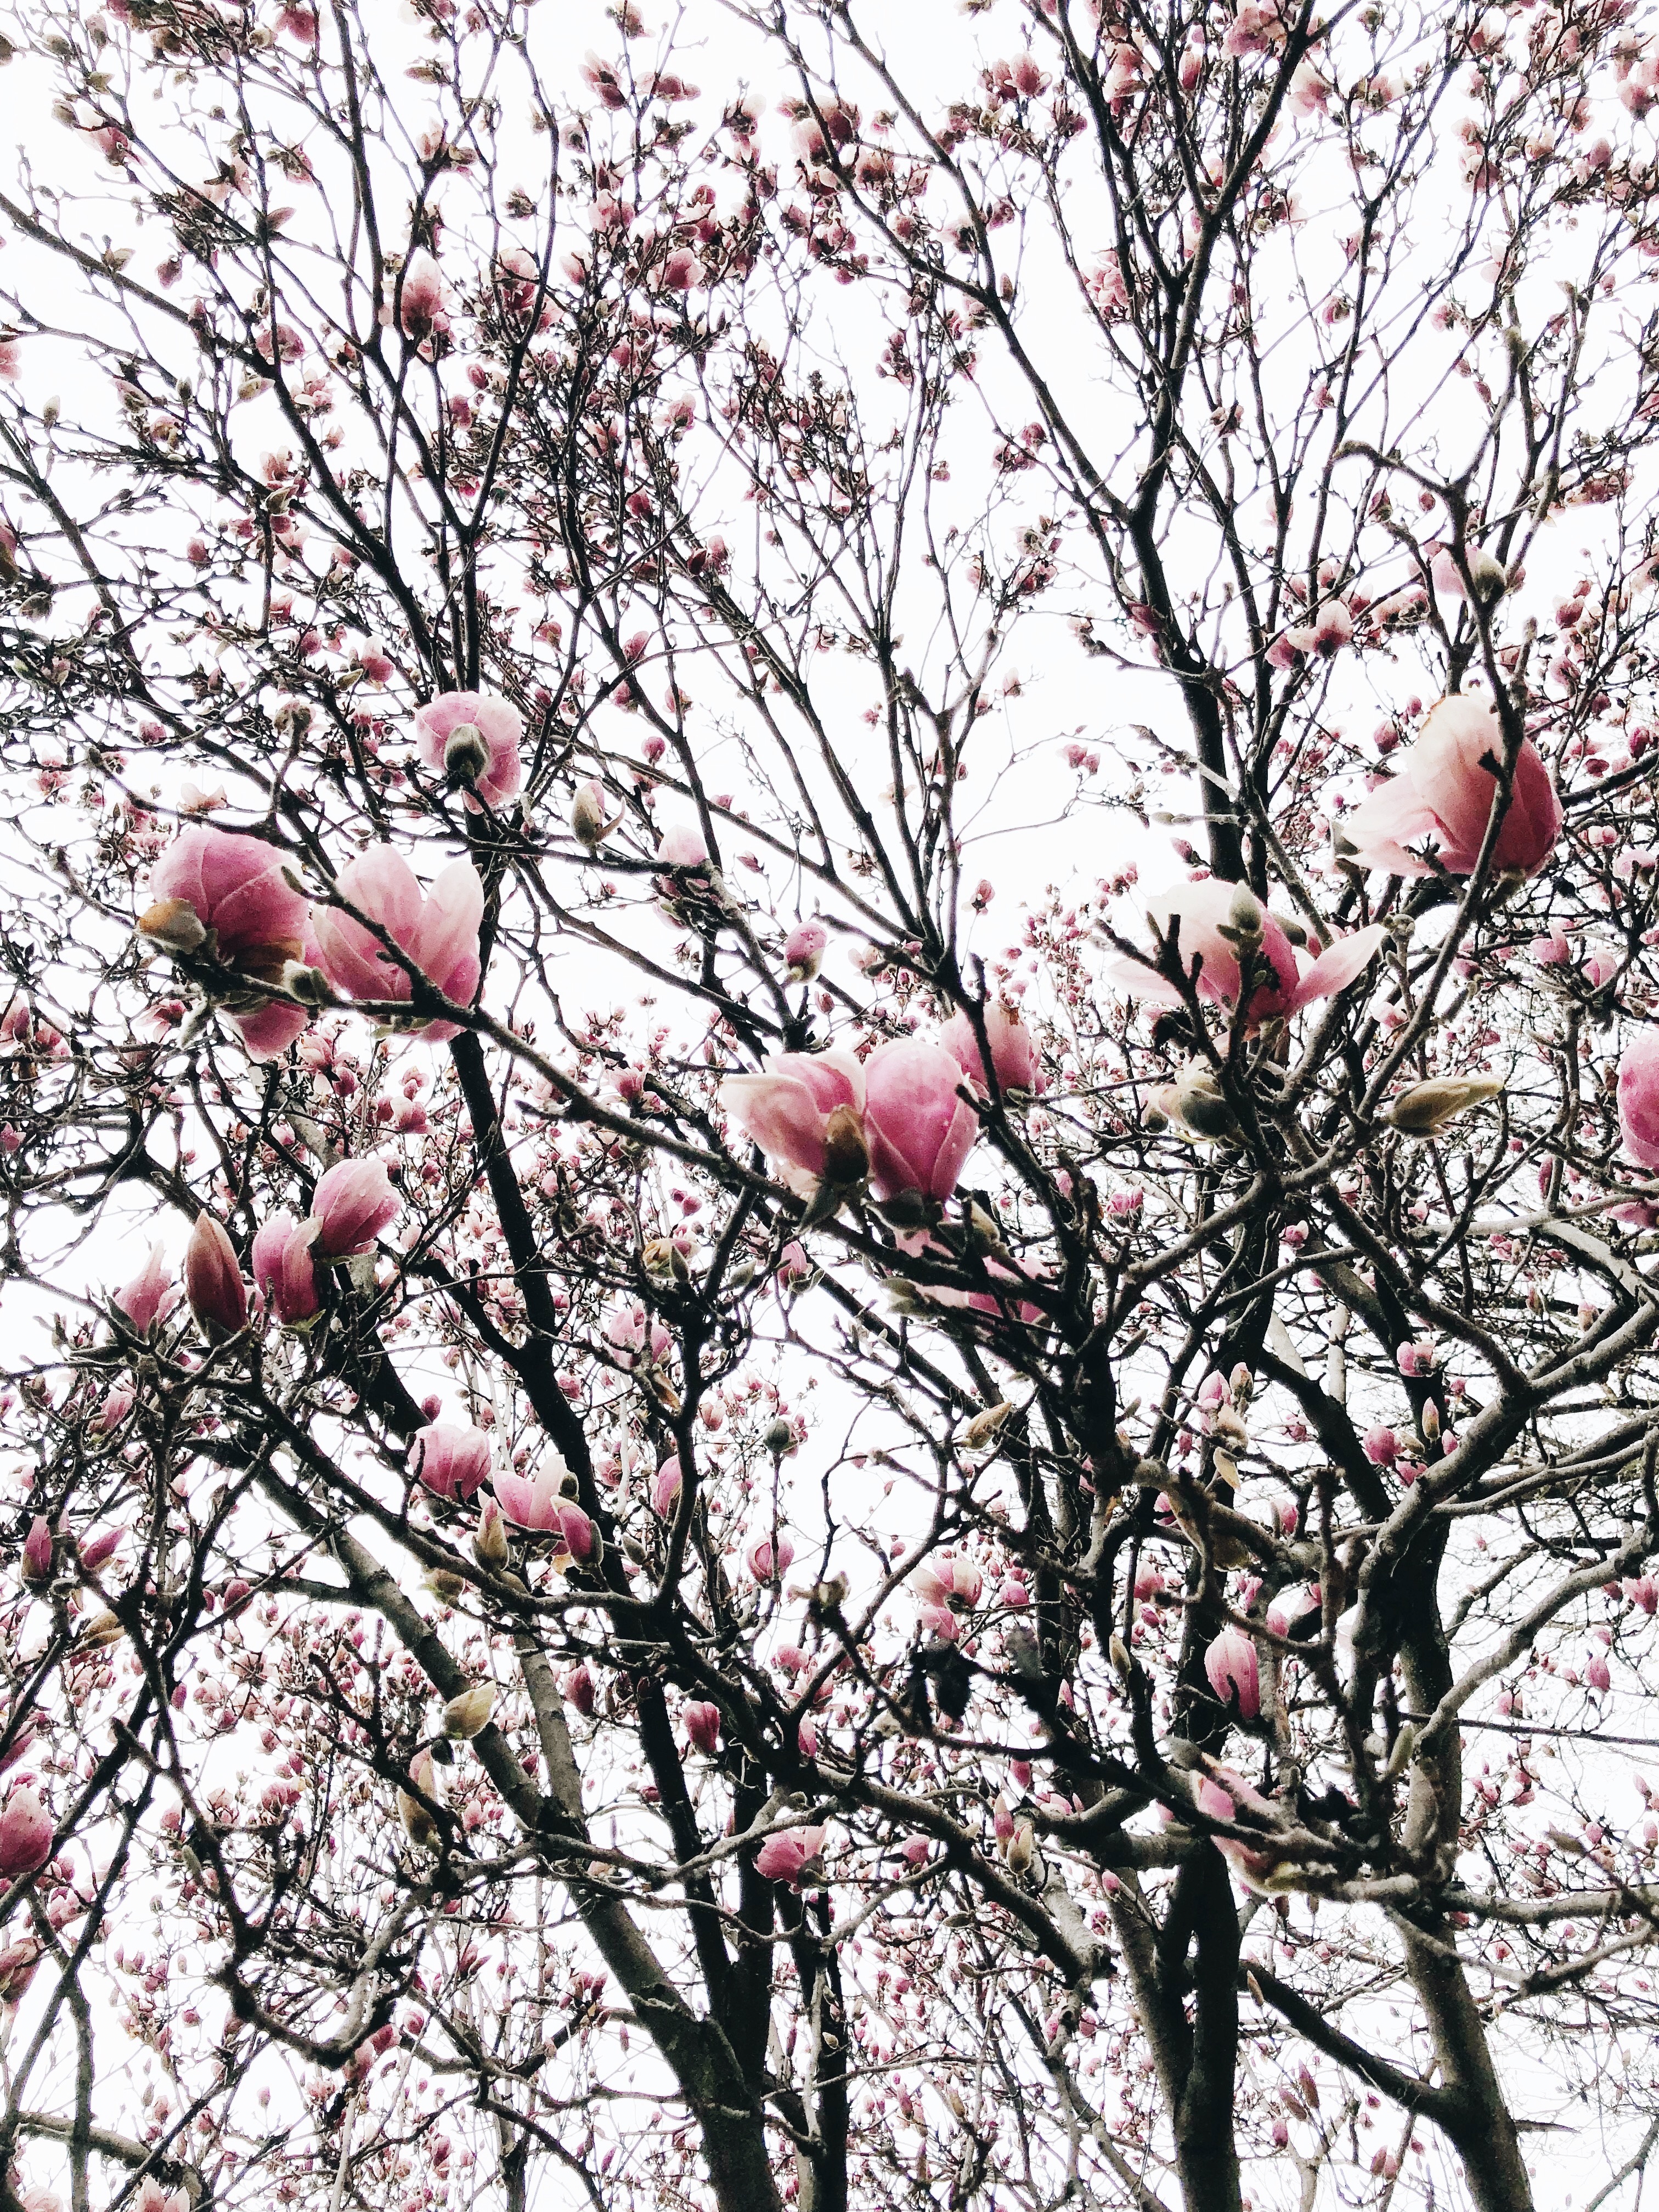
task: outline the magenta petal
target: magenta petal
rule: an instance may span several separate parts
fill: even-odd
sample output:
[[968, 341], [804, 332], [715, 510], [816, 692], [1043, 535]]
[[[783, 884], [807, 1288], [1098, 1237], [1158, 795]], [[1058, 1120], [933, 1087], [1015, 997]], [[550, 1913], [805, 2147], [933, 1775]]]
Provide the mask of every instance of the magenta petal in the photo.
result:
[[305, 1007], [273, 999], [252, 1012], [232, 1017], [251, 1058], [259, 1062], [279, 1057], [307, 1026], [311, 1018]]

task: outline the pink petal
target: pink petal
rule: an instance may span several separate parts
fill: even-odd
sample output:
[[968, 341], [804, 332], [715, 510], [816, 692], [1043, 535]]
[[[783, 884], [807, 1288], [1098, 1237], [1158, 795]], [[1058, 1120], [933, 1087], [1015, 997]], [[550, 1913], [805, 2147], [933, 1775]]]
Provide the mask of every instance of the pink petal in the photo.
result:
[[1372, 924], [1334, 942], [1303, 975], [1289, 1001], [1289, 1011], [1296, 1011], [1320, 999], [1336, 994], [1356, 979], [1375, 957], [1388, 933], [1382, 924]]

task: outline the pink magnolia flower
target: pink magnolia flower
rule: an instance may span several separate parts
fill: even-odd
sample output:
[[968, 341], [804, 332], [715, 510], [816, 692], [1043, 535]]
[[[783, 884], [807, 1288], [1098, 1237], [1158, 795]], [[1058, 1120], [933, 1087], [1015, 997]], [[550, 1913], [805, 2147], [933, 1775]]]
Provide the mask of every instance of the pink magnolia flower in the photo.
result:
[[1621, 1056], [1618, 1073], [1617, 1093], [1620, 1129], [1626, 1151], [1633, 1160], [1649, 1170], [1659, 1170], [1659, 1029], [1646, 1028], [1638, 1033]]
[[398, 310], [401, 325], [406, 336], [417, 340], [427, 336], [434, 328], [442, 327], [447, 291], [441, 271], [431, 253], [423, 248], [416, 248], [408, 257], [403, 267], [398, 297]]
[[660, 833], [656, 856], [658, 864], [665, 868], [688, 871], [706, 867], [708, 859], [707, 846], [700, 829], [695, 823], [682, 822], [665, 826]]
[[312, 1208], [318, 1250], [325, 1258], [334, 1259], [367, 1252], [378, 1235], [401, 1211], [402, 1200], [390, 1182], [385, 1161], [372, 1155], [339, 1162], [323, 1175], [314, 1188]]
[[35, 1790], [25, 1784], [13, 1790], [0, 1816], [0, 1875], [11, 1881], [33, 1872], [50, 1857], [54, 1832], [52, 1820]]
[[[1202, 957], [1195, 990], [1201, 1000], [1229, 1007], [1236, 1006], [1243, 981], [1236, 946], [1222, 932], [1231, 927], [1239, 886], [1210, 878], [1173, 886], [1148, 902], [1148, 918], [1166, 940], [1178, 921], [1177, 952], [1181, 966], [1190, 975], [1195, 957]], [[1382, 925], [1373, 924], [1335, 942], [1300, 971], [1297, 954], [1279, 921], [1258, 905], [1261, 932], [1258, 959], [1267, 964], [1274, 981], [1257, 986], [1245, 1015], [1250, 1025], [1274, 1017], [1294, 1014], [1316, 1000], [1334, 995], [1358, 978], [1376, 952], [1386, 933]], [[1139, 1000], [1158, 1005], [1179, 1005], [1182, 995], [1175, 982], [1131, 961], [1107, 961], [1107, 970]]]
[[954, 1055], [941, 1046], [918, 1040], [899, 1040], [878, 1047], [864, 1066], [864, 1128], [869, 1147], [872, 1185], [878, 1200], [889, 1200], [906, 1193], [939, 1200], [949, 1198], [979, 1130], [978, 1115], [962, 1092], [963, 1073]]
[[769, 1583], [780, 1579], [793, 1563], [796, 1549], [787, 1534], [780, 1534], [776, 1540], [775, 1552], [772, 1538], [765, 1534], [751, 1542], [747, 1555], [747, 1561], [750, 1572], [757, 1582]]
[[246, 1325], [247, 1316], [246, 1290], [233, 1245], [222, 1224], [204, 1211], [199, 1213], [185, 1250], [184, 1273], [185, 1292], [192, 1314], [210, 1340], [234, 1334]]
[[312, 1252], [319, 1225], [313, 1220], [301, 1224], [288, 1209], [281, 1209], [270, 1215], [256, 1234], [251, 1255], [253, 1280], [283, 1327], [295, 1327], [314, 1317], [319, 1308]]
[[[258, 839], [202, 825], [185, 829], [167, 849], [150, 875], [151, 904], [140, 918], [139, 927], [159, 943], [178, 949], [192, 949], [179, 927], [185, 909], [207, 935], [201, 947], [227, 966], [267, 982], [279, 981], [285, 965], [303, 957], [308, 902], [287, 879], [281, 853]], [[260, 1060], [278, 1056], [306, 1027], [309, 1018], [304, 1008], [274, 1000], [256, 1009], [232, 1015], [252, 1056]]]
[[916, 1567], [911, 1577], [911, 1588], [924, 1607], [957, 1612], [970, 1610], [979, 1603], [984, 1584], [981, 1570], [969, 1556], [942, 1551]]
[[1376, 1425], [1368, 1431], [1364, 1439], [1364, 1448], [1367, 1457], [1373, 1464], [1385, 1467], [1393, 1465], [1398, 1455], [1398, 1442], [1396, 1433], [1393, 1429], [1385, 1425]]
[[798, 923], [787, 937], [784, 951], [785, 963], [791, 980], [799, 982], [811, 981], [818, 975], [827, 942], [827, 933], [823, 924], [815, 920]]
[[[994, 999], [988, 1002], [983, 1014], [996, 1085], [1004, 1091], [1041, 1091], [1044, 1086], [1036, 1046], [1018, 1012]], [[939, 1039], [972, 1082], [983, 1090], [989, 1090], [982, 1058], [971, 1022], [966, 1012], [958, 1012], [945, 1025]]]
[[[434, 772], [448, 773], [457, 765], [448, 756], [456, 731], [474, 730], [486, 761], [482, 769], [475, 772], [465, 801], [470, 811], [501, 806], [520, 790], [522, 780], [523, 720], [517, 709], [506, 701], [486, 694], [463, 691], [441, 694], [417, 711], [414, 720], [420, 758]], [[465, 738], [454, 749], [459, 755], [467, 750]]]
[[755, 1862], [756, 1871], [764, 1879], [781, 1882], [796, 1883], [807, 1866], [819, 1858], [826, 1830], [821, 1826], [771, 1834], [759, 1845]]
[[[1488, 827], [1497, 787], [1496, 765], [1505, 754], [1501, 726], [1492, 702], [1478, 696], [1458, 695], [1442, 699], [1431, 710], [1397, 775], [1341, 820], [1341, 836], [1361, 863], [1404, 876], [1430, 873], [1428, 865], [1407, 848], [1431, 842], [1441, 866], [1455, 877], [1473, 872]], [[1492, 864], [1494, 871], [1534, 874], [1553, 853], [1562, 827], [1562, 810], [1549, 774], [1534, 745], [1525, 740], [1516, 762], [1511, 799], [1496, 842]]]
[[664, 1324], [654, 1318], [648, 1322], [642, 1304], [619, 1304], [607, 1312], [603, 1334], [614, 1352], [619, 1366], [630, 1370], [642, 1355], [651, 1364], [659, 1364], [666, 1358], [672, 1347], [672, 1337]]
[[534, 1475], [528, 1477], [505, 1469], [495, 1472], [492, 1478], [492, 1487], [507, 1519], [516, 1526], [530, 1532], [544, 1533], [561, 1528], [561, 1508], [569, 1501], [563, 1486], [568, 1480], [568, 1470], [557, 1453], [549, 1453]]
[[[407, 862], [386, 846], [376, 846], [342, 870], [335, 885], [340, 897], [378, 925], [433, 986], [455, 1002], [470, 1004], [481, 976], [478, 936], [483, 909], [483, 885], [471, 861], [457, 861], [443, 871], [425, 896]], [[413, 996], [411, 977], [365, 926], [337, 908], [319, 907], [312, 917], [318, 958], [336, 988], [361, 1001], [407, 1001]], [[440, 1019], [421, 1024], [414, 1033], [440, 1042], [456, 1036], [458, 1024]]]
[[180, 1292], [173, 1281], [163, 1256], [163, 1245], [158, 1241], [152, 1245], [149, 1256], [139, 1273], [113, 1296], [112, 1303], [125, 1316], [135, 1330], [145, 1334], [155, 1322], [165, 1318], [177, 1301]]
[[667, 1519], [675, 1511], [683, 1486], [682, 1470], [678, 1455], [670, 1455], [659, 1467], [653, 1480], [652, 1492], [652, 1508], [659, 1517]]
[[491, 1447], [485, 1433], [471, 1425], [433, 1423], [416, 1431], [410, 1442], [409, 1468], [431, 1492], [443, 1498], [471, 1499], [490, 1474]]
[[1236, 1698], [1239, 1717], [1247, 1722], [1255, 1721], [1260, 1715], [1259, 1663], [1255, 1642], [1240, 1629], [1230, 1626], [1223, 1630], [1208, 1645], [1204, 1655], [1205, 1671], [1216, 1697], [1224, 1706]]
[[720, 1712], [718, 1705], [707, 1701], [690, 1701], [683, 1709], [688, 1737], [694, 1747], [706, 1755], [712, 1756], [718, 1747], [720, 1729]]
[[33, 1516], [22, 1548], [21, 1567], [21, 1578], [27, 1586], [35, 1589], [42, 1588], [50, 1581], [54, 1555], [54, 1540], [51, 1527], [45, 1516], [38, 1514]]
[[601, 1540], [596, 1524], [579, 1505], [567, 1498], [561, 1501], [556, 1509], [556, 1518], [561, 1535], [573, 1561], [579, 1565], [589, 1565], [598, 1559], [601, 1547]]
[[810, 1195], [826, 1175], [835, 1181], [857, 1181], [868, 1163], [860, 1116], [866, 1096], [866, 1072], [850, 1054], [833, 1048], [819, 1054], [788, 1054], [767, 1057], [759, 1073], [728, 1078], [720, 1090], [722, 1105], [761, 1146], [778, 1177], [800, 1195]]

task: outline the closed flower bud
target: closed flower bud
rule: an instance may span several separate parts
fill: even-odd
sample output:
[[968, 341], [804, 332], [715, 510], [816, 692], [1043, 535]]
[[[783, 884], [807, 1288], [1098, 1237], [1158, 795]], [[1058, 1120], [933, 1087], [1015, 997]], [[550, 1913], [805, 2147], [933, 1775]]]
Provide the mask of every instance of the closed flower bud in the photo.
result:
[[1393, 1125], [1404, 1134], [1425, 1137], [1433, 1136], [1471, 1107], [1490, 1100], [1502, 1091], [1504, 1085], [1495, 1078], [1432, 1079], [1410, 1086], [1393, 1101], [1389, 1111]]
[[[406, 1836], [416, 1848], [424, 1850], [436, 1849], [441, 1840], [441, 1831], [434, 1815], [422, 1798], [401, 1789], [397, 1791], [398, 1809]], [[435, 1768], [429, 1752], [422, 1748], [410, 1764], [410, 1780], [426, 1799], [435, 1798], [437, 1789]]]
[[499, 1570], [507, 1564], [510, 1554], [505, 1520], [500, 1506], [493, 1498], [487, 1498], [481, 1510], [478, 1526], [473, 1541], [473, 1549], [479, 1564], [492, 1571]]
[[121, 1638], [125, 1632], [122, 1623], [115, 1614], [106, 1609], [101, 1608], [86, 1617], [76, 1638], [75, 1656], [85, 1656], [106, 1648]]
[[596, 849], [607, 832], [606, 804], [603, 787], [597, 781], [589, 779], [578, 786], [574, 796], [569, 817], [571, 830], [580, 842], [591, 850]]
[[185, 1288], [191, 1310], [202, 1330], [212, 1341], [236, 1334], [246, 1324], [247, 1317], [246, 1291], [234, 1248], [222, 1224], [204, 1211], [199, 1214], [186, 1248], [184, 1267]]
[[708, 1701], [690, 1701], [683, 1711], [689, 1740], [696, 1749], [707, 1756], [712, 1756], [717, 1749], [720, 1737], [720, 1717], [719, 1706]]
[[35, 1790], [26, 1784], [13, 1790], [0, 1817], [0, 1875], [12, 1881], [38, 1869], [51, 1854], [53, 1834], [53, 1821]]
[[1018, 1877], [1030, 1871], [1035, 1855], [1035, 1834], [1032, 1824], [1027, 1820], [1018, 1820], [1004, 1846], [1004, 1855], [1010, 1872]]
[[444, 1715], [445, 1735], [458, 1740], [469, 1741], [479, 1735], [490, 1721], [496, 1698], [495, 1686], [490, 1682], [480, 1683], [449, 1699], [446, 1705]]
[[1240, 940], [1259, 940], [1263, 937], [1265, 925], [1261, 906], [1248, 885], [1241, 882], [1235, 885], [1228, 912], [1227, 927], [1232, 936]]
[[200, 948], [205, 940], [206, 931], [191, 902], [179, 897], [166, 897], [155, 901], [137, 920], [137, 931], [164, 951], [189, 955]]
[[21, 1571], [22, 1582], [30, 1589], [41, 1589], [51, 1580], [54, 1547], [51, 1528], [44, 1516], [33, 1516], [29, 1533], [23, 1546]]
[[443, 764], [447, 777], [453, 783], [472, 782], [483, 774], [489, 765], [489, 751], [481, 730], [472, 722], [460, 722], [451, 730], [444, 744]]

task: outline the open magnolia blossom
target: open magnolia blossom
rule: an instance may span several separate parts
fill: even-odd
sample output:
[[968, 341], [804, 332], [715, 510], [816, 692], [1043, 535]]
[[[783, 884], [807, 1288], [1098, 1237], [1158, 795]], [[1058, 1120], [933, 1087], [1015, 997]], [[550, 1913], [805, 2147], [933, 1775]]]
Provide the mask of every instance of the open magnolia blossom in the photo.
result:
[[[1195, 979], [1199, 998], [1231, 1009], [1237, 1006], [1243, 983], [1242, 961], [1265, 973], [1252, 991], [1245, 1017], [1249, 1024], [1293, 1013], [1343, 990], [1360, 975], [1382, 947], [1387, 931], [1373, 923], [1338, 939], [1317, 957], [1301, 961], [1283, 922], [1238, 885], [1206, 877], [1171, 887], [1146, 901], [1146, 918], [1166, 944], [1173, 942], [1182, 971]], [[1115, 957], [1105, 963], [1107, 972], [1138, 1000], [1165, 1006], [1182, 1004], [1182, 988], [1173, 978], [1130, 959]]]
[[[478, 942], [483, 908], [483, 888], [471, 860], [457, 860], [444, 869], [424, 894], [409, 864], [388, 847], [378, 845], [342, 869], [333, 888], [342, 905], [317, 905], [311, 919], [317, 963], [338, 991], [361, 1001], [410, 1001], [414, 989], [410, 965], [452, 1001], [467, 1005], [477, 991], [480, 973]], [[414, 1033], [440, 1042], [457, 1034], [457, 1024], [434, 1018], [415, 1025]], [[374, 933], [376, 927], [406, 958], [406, 966]], [[343, 908], [347, 904], [363, 915], [362, 922]]]
[[908, 1197], [938, 1201], [949, 1198], [978, 1133], [978, 1117], [964, 1092], [963, 1068], [951, 1051], [917, 1038], [880, 1044], [864, 1062], [842, 1051], [769, 1057], [759, 1073], [727, 1078], [720, 1093], [726, 1109], [758, 1142], [779, 1177], [803, 1196], [812, 1196], [825, 1182], [834, 1188], [852, 1188], [867, 1176], [875, 1196], [884, 1202]]
[[[263, 982], [281, 983], [286, 967], [301, 958], [309, 903], [292, 881], [282, 853], [259, 838], [196, 825], [182, 831], [157, 863], [150, 877], [151, 903], [138, 920], [140, 930], [168, 950], [194, 951], [198, 946], [225, 966]], [[252, 1054], [261, 1060], [282, 1052], [305, 1027], [309, 1018], [304, 1009], [278, 999], [232, 1015]]]
[[509, 702], [476, 691], [444, 692], [416, 712], [414, 724], [420, 758], [428, 769], [466, 783], [466, 805], [476, 812], [481, 807], [501, 808], [519, 792], [522, 782], [523, 718]]
[[[1443, 699], [1431, 709], [1395, 776], [1338, 822], [1340, 848], [1364, 865], [1407, 877], [1431, 872], [1424, 853], [1431, 850], [1435, 864], [1454, 876], [1468, 876], [1476, 866], [1499, 790], [1498, 771], [1507, 753], [1500, 720], [1489, 697], [1460, 693]], [[1562, 830], [1562, 807], [1548, 771], [1531, 738], [1525, 738], [1515, 760], [1511, 792], [1491, 857], [1492, 873], [1534, 874], [1553, 854]]]

